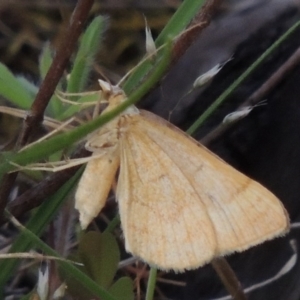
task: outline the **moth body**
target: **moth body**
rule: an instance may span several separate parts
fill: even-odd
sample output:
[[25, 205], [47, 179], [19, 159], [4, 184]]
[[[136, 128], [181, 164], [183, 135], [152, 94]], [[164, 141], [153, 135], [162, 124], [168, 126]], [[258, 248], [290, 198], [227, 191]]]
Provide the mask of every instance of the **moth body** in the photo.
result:
[[[116, 197], [118, 201], [122, 228], [124, 233], [125, 246], [127, 251], [160, 269], [182, 271], [199, 267], [216, 257], [238, 251], [242, 251], [287, 232], [289, 225], [289, 219], [281, 202], [269, 191], [258, 183], [234, 169], [193, 139], [171, 124], [155, 115], [132, 106], [88, 137], [86, 148], [99, 156], [88, 163], [77, 190], [75, 207], [79, 210], [81, 226], [85, 228], [102, 209], [119, 168]], [[124, 93], [115, 87], [104, 86], [100, 85], [108, 97], [109, 104], [105, 111], [111, 110], [126, 99]]]

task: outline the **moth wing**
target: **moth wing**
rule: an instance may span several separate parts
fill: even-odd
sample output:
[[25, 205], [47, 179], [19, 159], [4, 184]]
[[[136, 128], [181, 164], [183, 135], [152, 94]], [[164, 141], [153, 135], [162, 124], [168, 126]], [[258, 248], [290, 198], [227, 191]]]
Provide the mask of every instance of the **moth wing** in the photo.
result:
[[[131, 126], [120, 140], [121, 163], [117, 191], [117, 197], [119, 204], [121, 223], [123, 228], [126, 250], [161, 269], [172, 269], [178, 271], [195, 268], [211, 260], [215, 255], [217, 247], [214, 228], [203, 202], [202, 202], [187, 178], [167, 154], [152, 140], [140, 130], [138, 126]], [[138, 119], [138, 115], [131, 118]]]
[[[136, 126], [152, 141], [148, 143], [155, 143], [161, 150], [181, 171], [183, 175], [198, 195], [198, 199], [204, 207], [214, 227], [217, 241], [217, 254], [222, 255], [236, 251], [242, 251], [276, 236], [284, 234], [289, 229], [289, 220], [286, 212], [281, 202], [269, 191], [257, 182], [244, 175], [230, 166], [199, 143], [166, 121], [148, 112], [143, 111], [139, 121]], [[194, 228], [201, 235], [202, 228]]]
[[[119, 148], [111, 150], [109, 150], [98, 158], [91, 157], [79, 182], [75, 197], [75, 207], [79, 212], [80, 216], [79, 217], [81, 226], [84, 230], [89, 224], [99, 213], [104, 206], [117, 170], [119, 166]], [[94, 155], [98, 155], [96, 151]]]

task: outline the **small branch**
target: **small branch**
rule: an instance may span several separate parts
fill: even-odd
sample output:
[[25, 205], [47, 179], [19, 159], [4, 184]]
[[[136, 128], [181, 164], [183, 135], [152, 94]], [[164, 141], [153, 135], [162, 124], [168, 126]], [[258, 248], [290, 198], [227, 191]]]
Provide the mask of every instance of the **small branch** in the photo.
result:
[[218, 275], [223, 284], [234, 300], [247, 300], [240, 283], [234, 272], [226, 260], [227, 259], [221, 258], [216, 258], [211, 262], [212, 266]]
[[286, 78], [287, 74], [291, 72], [300, 62], [300, 46], [289, 58], [289, 59], [280, 66], [271, 76], [271, 77], [266, 80], [264, 84], [249, 97], [241, 106], [254, 105], [256, 104], [261, 100], [276, 87], [277, 87], [280, 82]]

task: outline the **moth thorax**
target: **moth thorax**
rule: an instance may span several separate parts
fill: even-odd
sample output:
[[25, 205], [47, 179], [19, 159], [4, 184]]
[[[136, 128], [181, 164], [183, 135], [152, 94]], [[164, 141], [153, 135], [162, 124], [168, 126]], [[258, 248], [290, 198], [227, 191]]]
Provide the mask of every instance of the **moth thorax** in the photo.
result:
[[119, 138], [119, 130], [118, 128], [114, 128], [110, 130], [105, 132], [96, 132], [95, 135], [90, 138], [85, 145], [85, 148], [89, 151], [93, 152], [106, 151], [114, 148], [117, 146]]
[[140, 112], [138, 108], [133, 105], [130, 106], [126, 109], [125, 109], [123, 113], [126, 117], [127, 114], [128, 116], [140, 114]]
[[[121, 136], [128, 131], [129, 127], [135, 122], [135, 118], [133, 116], [136, 114], [123, 114], [125, 115], [121, 115], [121, 116], [118, 123], [119, 137]], [[139, 111], [136, 107], [132, 106], [137, 110], [137, 111], [139, 115]]]
[[108, 98], [109, 106], [108, 105], [109, 109], [109, 110], [114, 108], [121, 104], [121, 103], [125, 101], [126, 97], [124, 93], [120, 92], [121, 93], [115, 94], [113, 95]]

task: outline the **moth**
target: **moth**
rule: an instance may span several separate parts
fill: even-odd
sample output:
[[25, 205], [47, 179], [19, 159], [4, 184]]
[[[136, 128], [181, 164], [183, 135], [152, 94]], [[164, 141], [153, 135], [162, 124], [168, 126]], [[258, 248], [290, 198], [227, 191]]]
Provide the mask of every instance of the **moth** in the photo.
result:
[[[98, 215], [105, 203], [112, 184], [119, 168], [116, 193], [126, 250], [153, 266], [165, 270], [174, 270], [178, 272], [199, 267], [211, 261], [214, 257], [242, 251], [287, 232], [289, 227], [289, 218], [281, 202], [269, 191], [260, 184], [244, 175], [226, 163], [199, 143], [165, 120], [147, 111], [138, 110], [135, 106], [131, 106], [111, 121], [87, 137], [86, 148], [95, 156], [88, 163], [79, 184], [75, 197], [75, 206], [80, 215], [80, 222], [83, 229]], [[116, 107], [126, 99], [126, 95], [119, 87], [100, 81], [101, 88], [109, 101], [104, 113]]]

